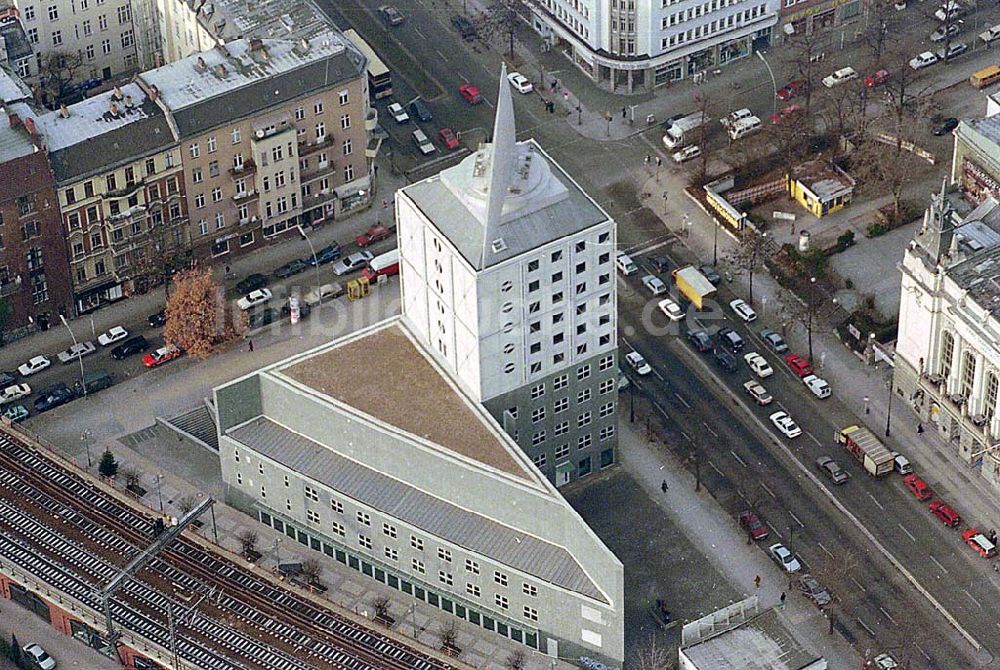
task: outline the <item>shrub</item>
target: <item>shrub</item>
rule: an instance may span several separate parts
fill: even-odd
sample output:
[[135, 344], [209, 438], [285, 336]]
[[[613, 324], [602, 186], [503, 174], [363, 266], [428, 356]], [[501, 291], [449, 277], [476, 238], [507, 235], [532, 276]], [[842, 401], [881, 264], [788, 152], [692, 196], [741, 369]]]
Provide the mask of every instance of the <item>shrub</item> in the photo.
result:
[[853, 230], [848, 230], [837, 238], [837, 246], [839, 251], [843, 251], [853, 245], [855, 240], [855, 235]]
[[118, 472], [119, 464], [113, 455], [109, 450], [105, 450], [99, 463], [99, 472], [103, 477], [114, 478]]
[[866, 230], [866, 237], [873, 238], [886, 234], [889, 230], [887, 225], [880, 223], [870, 223]]

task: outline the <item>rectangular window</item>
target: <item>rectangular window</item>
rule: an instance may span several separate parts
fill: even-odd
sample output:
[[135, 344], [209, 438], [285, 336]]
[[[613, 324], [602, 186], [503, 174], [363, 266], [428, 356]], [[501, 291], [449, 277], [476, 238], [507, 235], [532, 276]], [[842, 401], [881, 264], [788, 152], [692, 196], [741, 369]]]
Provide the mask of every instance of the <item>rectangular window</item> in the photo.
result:
[[310, 486], [306, 485], [304, 488], [304, 494], [306, 498], [315, 502], [319, 500], [318, 491]]
[[538, 614], [536, 609], [528, 606], [523, 606], [523, 614], [526, 619], [534, 622], [538, 620]]
[[531, 392], [531, 399], [537, 399], [543, 396], [545, 392], [545, 388], [544, 383], [532, 387]]
[[447, 549], [443, 548], [438, 548], [438, 558], [447, 562], [451, 562], [452, 558], [451, 551]]
[[608, 426], [601, 429], [599, 435], [599, 441], [605, 441], [609, 439], [614, 436], [615, 432], [615, 426], [611, 425], [613, 426]]
[[453, 575], [443, 570], [439, 570], [439, 581], [443, 583], [448, 586], [453, 586]]
[[422, 539], [415, 536], [411, 535], [410, 540], [411, 547], [422, 552], [424, 548], [424, 543]]
[[577, 448], [581, 450], [587, 448], [591, 445], [592, 441], [592, 437], [589, 433], [578, 438], [578, 444]]
[[534, 585], [527, 583], [522, 583], [522, 590], [524, 594], [533, 597], [537, 596], [537, 589]]
[[566, 410], [569, 405], [569, 401], [568, 397], [563, 397], [556, 400], [554, 404], [554, 413], [560, 413]]
[[359, 510], [356, 514], [357, 521], [363, 525], [367, 526], [371, 525], [370, 515], [367, 513]]
[[495, 583], [499, 585], [504, 587], [508, 586], [508, 576], [500, 571], [494, 571], [494, 579]]
[[340, 121], [342, 129], [348, 129], [351, 127], [350, 114], [345, 114], [340, 116]]
[[531, 439], [532, 446], [536, 447], [544, 443], [546, 436], [546, 432], [543, 430], [537, 432], [532, 435], [532, 441]]
[[537, 455], [533, 457], [533, 463], [537, 466], [535, 467], [541, 468], [545, 467], [547, 461], [546, 454], [542, 453]]
[[365, 549], [370, 550], [372, 549], [372, 543], [370, 538], [364, 535], [359, 534], [358, 539], [359, 546]]
[[582, 381], [590, 377], [591, 371], [590, 364], [579, 367], [577, 371], [577, 375], [578, 381]]
[[465, 567], [466, 571], [476, 575], [480, 574], [480, 570], [479, 565], [476, 561], [467, 558], [465, 561]]
[[578, 428], [585, 427], [591, 423], [592, 415], [590, 411], [582, 413], [578, 417]]
[[495, 594], [495, 602], [498, 607], [505, 610], [509, 608], [509, 603], [507, 597], [499, 594]]
[[569, 444], [560, 444], [556, 449], [553, 456], [557, 459], [563, 458], [567, 456], [569, 452]]
[[320, 515], [317, 511], [313, 510], [306, 510], [306, 517], [308, 522], [314, 524], [319, 524], [321, 520]]
[[390, 547], [386, 546], [384, 549], [384, 554], [387, 559], [394, 562], [398, 560], [398, 553], [397, 549]]
[[568, 382], [568, 375], [564, 374], [557, 377], [553, 380], [553, 390], [559, 390], [567, 386]]
[[615, 406], [613, 402], [609, 402], [601, 406], [599, 413], [599, 417], [603, 418], [610, 415], [614, 413]]
[[532, 423], [539, 423], [545, 419], [545, 406], [539, 407], [532, 410]]
[[564, 421], [557, 424], [554, 428], [554, 436], [560, 436], [568, 432], [569, 428], [569, 421]]
[[612, 378], [602, 381], [599, 388], [599, 393], [603, 395], [611, 392], [615, 390], [615, 379]]
[[397, 532], [396, 528], [392, 525], [384, 522], [383, 525], [383, 533], [387, 536], [393, 538], [397, 538]]
[[591, 398], [591, 390], [589, 387], [578, 392], [578, 396], [577, 401], [579, 403], [583, 403], [589, 401]]
[[333, 521], [331, 524], [332, 531], [337, 535], [342, 537], [346, 537], [346, 529], [343, 524]]
[[468, 594], [472, 596], [477, 598], [481, 596], [481, 590], [479, 586], [468, 581], [466, 585], [466, 590]]
[[425, 567], [423, 562], [416, 558], [411, 558], [411, 566], [412, 570], [418, 573], [423, 574], [426, 572]]

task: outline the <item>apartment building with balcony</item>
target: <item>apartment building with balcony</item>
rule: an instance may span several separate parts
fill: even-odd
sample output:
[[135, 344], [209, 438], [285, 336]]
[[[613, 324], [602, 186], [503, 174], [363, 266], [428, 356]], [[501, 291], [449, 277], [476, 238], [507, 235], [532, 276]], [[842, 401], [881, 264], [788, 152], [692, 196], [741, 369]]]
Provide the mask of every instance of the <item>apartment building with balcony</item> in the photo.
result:
[[317, 225], [337, 218], [369, 200], [370, 179], [365, 118], [370, 110], [363, 57], [341, 34], [328, 31], [301, 40], [239, 39], [138, 75], [135, 83], [160, 106], [179, 143], [190, 222], [190, 240], [194, 259], [218, 259], [251, 251], [301, 225]]

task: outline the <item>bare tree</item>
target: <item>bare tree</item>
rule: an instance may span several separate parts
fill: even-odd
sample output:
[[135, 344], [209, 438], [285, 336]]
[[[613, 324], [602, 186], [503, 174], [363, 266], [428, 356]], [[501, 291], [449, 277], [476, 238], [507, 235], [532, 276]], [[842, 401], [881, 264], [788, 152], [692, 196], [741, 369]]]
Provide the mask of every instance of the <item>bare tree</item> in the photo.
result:
[[457, 647], [457, 626], [454, 620], [449, 620], [441, 629], [439, 633], [440, 640], [443, 648], [450, 651], [456, 651], [460, 648]]
[[141, 474], [139, 470], [131, 466], [122, 467], [119, 472], [127, 488], [137, 488], [141, 481]]
[[809, 33], [797, 33], [789, 38], [784, 51], [787, 63], [793, 66], [800, 79], [806, 81], [806, 87], [804, 93], [804, 107], [807, 114], [811, 111], [812, 94], [819, 65], [825, 56], [824, 50], [828, 44], [828, 39], [826, 35], [817, 31]]
[[39, 68], [39, 76], [40, 88], [46, 104], [54, 105], [66, 95], [79, 70], [85, 64], [82, 52], [73, 53], [58, 51], [49, 52], [42, 58]]
[[515, 54], [515, 36], [520, 20], [518, 12], [520, 5], [520, 0], [492, 0], [477, 20], [476, 25], [478, 34], [489, 40], [495, 40], [501, 44], [507, 43], [509, 53], [509, 58], [513, 61]]
[[320, 577], [322, 574], [322, 565], [316, 558], [307, 558], [301, 562], [301, 575], [308, 584], [318, 584], [320, 581]]
[[390, 607], [391, 602], [389, 598], [385, 596], [379, 596], [372, 603], [375, 619], [383, 621], [391, 620]]
[[708, 178], [708, 170], [709, 152], [707, 144], [707, 135], [709, 127], [709, 112], [710, 98], [702, 89], [694, 94], [694, 100], [697, 105], [698, 112], [701, 114], [702, 122], [698, 129], [698, 138], [697, 142], [701, 152], [698, 162], [698, 166], [694, 177], [695, 185], [704, 185]]
[[650, 635], [646, 642], [638, 649], [635, 654], [637, 670], [670, 670], [675, 667], [673, 660], [674, 656], [667, 647], [659, 643], [656, 635]]
[[867, 6], [868, 18], [864, 26], [862, 39], [871, 54], [872, 63], [876, 70], [881, 63], [882, 57], [888, 46], [896, 44], [901, 34], [900, 27], [902, 14], [895, 7], [896, 0], [870, 0]]
[[867, 97], [867, 88], [861, 80], [857, 79], [835, 87], [826, 89], [822, 97], [825, 103], [823, 116], [824, 122], [824, 128], [827, 133], [832, 132], [838, 146], [843, 138], [851, 131], [863, 125], [859, 122]]
[[505, 662], [505, 668], [508, 670], [524, 670], [526, 666], [526, 654], [521, 650], [519, 649], [512, 652], [507, 658]]
[[244, 529], [237, 537], [237, 539], [240, 544], [242, 555], [249, 560], [257, 553], [256, 549], [259, 538], [258, 534], [253, 529]]
[[197, 499], [189, 494], [180, 498], [177, 502], [177, 506], [183, 516], [187, 514], [193, 510], [197, 504]]
[[754, 302], [753, 293], [753, 281], [754, 273], [761, 267], [768, 252], [768, 240], [766, 232], [758, 232], [748, 227], [742, 231], [739, 245], [726, 257], [726, 261], [735, 274], [747, 273], [749, 285], [749, 301], [752, 306]]

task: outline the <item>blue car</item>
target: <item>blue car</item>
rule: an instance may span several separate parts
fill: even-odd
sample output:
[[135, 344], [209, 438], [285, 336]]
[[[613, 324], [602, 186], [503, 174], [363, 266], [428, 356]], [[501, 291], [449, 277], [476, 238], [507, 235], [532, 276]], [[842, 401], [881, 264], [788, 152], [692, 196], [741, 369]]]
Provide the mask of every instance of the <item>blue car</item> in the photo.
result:
[[18, 423], [29, 417], [29, 411], [21, 404], [17, 404], [11, 406], [4, 411], [3, 415], [13, 423]]
[[327, 264], [341, 258], [342, 252], [339, 243], [334, 243], [316, 252], [315, 259], [311, 256], [305, 259], [310, 266]]

